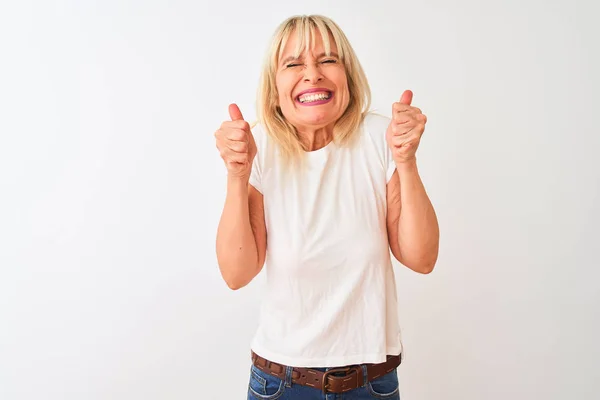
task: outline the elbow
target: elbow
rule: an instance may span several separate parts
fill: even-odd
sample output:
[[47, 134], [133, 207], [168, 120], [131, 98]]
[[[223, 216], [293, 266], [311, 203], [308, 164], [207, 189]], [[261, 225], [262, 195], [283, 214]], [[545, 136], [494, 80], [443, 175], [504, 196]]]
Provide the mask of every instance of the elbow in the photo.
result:
[[421, 274], [426, 275], [431, 273], [434, 269], [436, 263], [434, 262], [430, 262], [428, 263], [423, 263], [416, 268], [414, 268], [415, 271]]
[[241, 279], [243, 278], [238, 275], [228, 276], [223, 276], [223, 280], [224, 280], [228, 288], [234, 291], [236, 291], [246, 286], [249, 282], [248, 280]]
[[433, 271], [438, 259], [439, 249], [439, 242], [437, 242], [434, 248], [427, 252], [427, 254], [423, 255], [413, 269], [417, 272], [423, 274], [429, 274]]
[[234, 291], [236, 291], [246, 286], [249, 282], [243, 281], [241, 279], [231, 277], [233, 278], [224, 278], [224, 280], [228, 288]]
[[418, 273], [425, 275], [429, 274], [433, 271], [435, 266], [437, 262], [437, 252], [436, 252], [428, 257], [423, 257], [419, 259], [416, 259], [412, 261], [407, 260], [403, 260], [402, 264], [403, 264], [412, 270]]
[[237, 268], [233, 269], [225, 268], [221, 268], [221, 273], [222, 277], [228, 288], [234, 291], [238, 290], [248, 285], [254, 278], [257, 274], [257, 269], [249, 266], [243, 268]]
[[230, 281], [226, 281], [226, 283], [229, 288], [230, 289], [234, 291], [238, 290], [245, 286], [245, 285], [238, 282]]

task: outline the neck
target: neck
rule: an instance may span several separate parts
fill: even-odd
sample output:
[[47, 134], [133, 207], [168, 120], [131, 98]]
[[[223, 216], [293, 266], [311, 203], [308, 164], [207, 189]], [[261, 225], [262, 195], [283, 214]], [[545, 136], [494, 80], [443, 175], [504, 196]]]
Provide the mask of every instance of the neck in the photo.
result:
[[299, 137], [306, 151], [315, 151], [320, 149], [324, 147], [332, 141], [333, 137], [333, 123], [332, 125], [318, 128], [304, 127], [300, 129], [297, 129]]

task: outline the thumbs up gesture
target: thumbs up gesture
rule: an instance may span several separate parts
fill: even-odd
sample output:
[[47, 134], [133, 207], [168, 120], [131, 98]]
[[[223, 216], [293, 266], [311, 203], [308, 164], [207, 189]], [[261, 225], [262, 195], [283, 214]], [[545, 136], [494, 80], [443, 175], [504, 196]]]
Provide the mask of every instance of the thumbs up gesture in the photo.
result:
[[229, 175], [235, 177], [249, 179], [252, 166], [253, 160], [257, 152], [255, 141], [250, 129], [250, 125], [245, 121], [241, 112], [236, 104], [231, 104], [229, 107], [229, 113], [231, 120], [223, 122], [220, 128], [215, 132], [216, 146], [219, 151], [221, 156], [225, 163]]
[[392, 107], [392, 119], [386, 133], [386, 138], [388, 145], [392, 151], [393, 158], [396, 165], [407, 162], [414, 161], [416, 152], [428, 118], [423, 114], [419, 108], [411, 106], [413, 94], [410, 90], [405, 90], [399, 102], [394, 103]]

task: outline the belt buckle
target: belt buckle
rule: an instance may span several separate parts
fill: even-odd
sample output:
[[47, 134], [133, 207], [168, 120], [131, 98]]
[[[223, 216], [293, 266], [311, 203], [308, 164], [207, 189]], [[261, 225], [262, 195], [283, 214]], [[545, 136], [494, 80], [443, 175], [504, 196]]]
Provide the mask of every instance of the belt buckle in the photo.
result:
[[[345, 367], [342, 367], [334, 368], [324, 372], [322, 379], [322, 383], [323, 391], [326, 394], [329, 387], [329, 385], [327, 381], [327, 377], [332, 374], [334, 373], [341, 372], [347, 372], [351, 370], [356, 370], [357, 367], [353, 366], [349, 366]], [[349, 374], [347, 374], [343, 376], [347, 376]]]

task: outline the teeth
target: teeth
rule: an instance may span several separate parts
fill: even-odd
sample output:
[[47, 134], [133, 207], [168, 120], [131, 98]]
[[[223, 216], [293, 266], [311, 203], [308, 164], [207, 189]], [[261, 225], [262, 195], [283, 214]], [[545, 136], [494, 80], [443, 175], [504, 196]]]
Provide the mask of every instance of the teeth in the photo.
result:
[[299, 99], [300, 102], [304, 103], [317, 101], [327, 99], [330, 97], [330, 93], [318, 93], [314, 94], [309, 94], [301, 96]]

